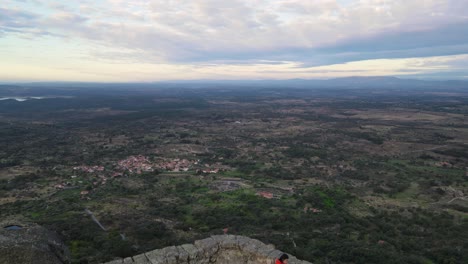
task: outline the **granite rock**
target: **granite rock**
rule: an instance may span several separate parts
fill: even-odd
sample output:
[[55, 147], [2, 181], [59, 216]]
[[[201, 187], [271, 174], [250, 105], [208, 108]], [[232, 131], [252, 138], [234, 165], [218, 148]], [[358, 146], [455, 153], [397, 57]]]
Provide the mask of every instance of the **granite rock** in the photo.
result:
[[[276, 258], [280, 256], [283, 252], [277, 249], [272, 245], [265, 244], [258, 240], [242, 236], [228, 235], [217, 235], [205, 239], [196, 241], [192, 244], [186, 244], [179, 246], [173, 246], [155, 250], [131, 258], [127, 258], [116, 263], [151, 264], [228, 264], [234, 263], [239, 264], [273, 264]], [[289, 264], [310, 264], [310, 262], [300, 260], [290, 255]], [[114, 262], [108, 262], [107, 264], [114, 264]], [[127, 262], [130, 260], [134, 262]]]

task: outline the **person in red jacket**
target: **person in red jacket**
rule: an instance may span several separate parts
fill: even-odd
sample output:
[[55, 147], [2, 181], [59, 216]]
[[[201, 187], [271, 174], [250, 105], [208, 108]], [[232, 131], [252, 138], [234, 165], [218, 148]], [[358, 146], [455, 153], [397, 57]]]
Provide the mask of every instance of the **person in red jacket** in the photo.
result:
[[277, 260], [276, 258], [275, 264], [288, 264], [288, 262], [289, 256], [286, 254], [282, 254]]

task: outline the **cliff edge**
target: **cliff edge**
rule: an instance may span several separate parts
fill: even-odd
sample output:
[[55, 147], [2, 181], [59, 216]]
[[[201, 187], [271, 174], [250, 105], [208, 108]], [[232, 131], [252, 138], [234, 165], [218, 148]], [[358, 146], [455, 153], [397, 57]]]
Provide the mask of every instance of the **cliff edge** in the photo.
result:
[[[196, 241], [192, 244], [186, 244], [179, 246], [174, 246], [158, 249], [135, 256], [111, 261], [104, 264], [208, 264], [212, 263], [225, 264], [231, 263], [240, 264], [273, 264], [275, 259], [280, 256], [283, 252], [278, 250], [272, 245], [267, 245], [258, 240], [242, 236], [228, 235], [216, 235], [205, 239]], [[289, 264], [310, 264], [310, 262], [300, 260], [290, 255]]]

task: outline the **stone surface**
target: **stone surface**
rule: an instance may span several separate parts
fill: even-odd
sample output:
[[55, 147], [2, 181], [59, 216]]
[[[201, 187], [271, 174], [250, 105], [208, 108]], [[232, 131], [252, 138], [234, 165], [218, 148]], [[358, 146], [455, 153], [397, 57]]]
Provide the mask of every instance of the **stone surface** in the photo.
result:
[[[240, 264], [273, 264], [276, 258], [280, 256], [283, 252], [279, 250], [275, 249], [273, 245], [267, 245], [258, 240], [242, 236], [226, 235], [217, 235], [205, 239], [196, 241], [192, 244], [186, 244], [179, 246], [173, 246], [155, 250], [133, 257], [133, 263], [138, 264], [212, 264], [218, 263], [221, 264], [229, 264], [233, 263]], [[300, 260], [290, 255], [289, 264], [310, 264], [310, 262]], [[127, 263], [126, 260], [120, 260], [120, 263]], [[105, 264], [112, 264], [110, 262]]]
[[133, 264], [134, 263], [132, 258], [128, 257], [128, 258], [123, 259], [123, 264]]
[[[70, 255], [68, 249], [57, 235], [36, 224], [27, 223], [9, 220], [0, 222], [0, 264], [57, 264], [70, 263]], [[3, 228], [11, 225], [16, 225], [21, 227], [21, 229], [15, 230], [10, 230]]]
[[165, 257], [166, 261], [167, 264], [178, 264], [179, 252], [175, 246], [170, 246], [172, 247], [168, 247], [161, 249]]
[[177, 246], [178, 256], [178, 263], [189, 263], [189, 254], [185, 249], [180, 246]]
[[108, 264], [122, 264], [123, 262], [123, 260], [121, 259], [117, 260], [114, 260], [107, 263]]
[[165, 256], [163, 252], [159, 249], [158, 250], [154, 250], [149, 252], [145, 254], [148, 259], [152, 264], [159, 263], [163, 263], [165, 264], [166, 262]]
[[151, 264], [151, 263], [148, 259], [145, 254], [139, 254], [141, 255], [134, 256], [133, 259], [134, 263], [141, 264]]

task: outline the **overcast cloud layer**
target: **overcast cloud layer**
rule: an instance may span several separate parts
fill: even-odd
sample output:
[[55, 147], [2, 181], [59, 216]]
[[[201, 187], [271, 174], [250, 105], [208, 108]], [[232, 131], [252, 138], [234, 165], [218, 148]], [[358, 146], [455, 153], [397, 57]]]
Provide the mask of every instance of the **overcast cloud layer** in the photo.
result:
[[191, 1], [169, 0], [96, 0], [92, 1], [2, 0], [0, 7], [0, 79], [7, 81], [51, 80], [90, 81], [150, 81], [180, 79], [250, 79], [323, 78], [346, 76], [389, 75], [446, 79], [468, 79], [468, 1], [456, 0], [266, 0], [197, 0]]

